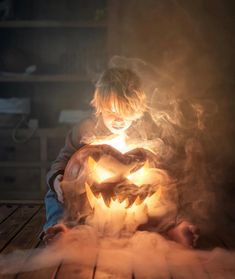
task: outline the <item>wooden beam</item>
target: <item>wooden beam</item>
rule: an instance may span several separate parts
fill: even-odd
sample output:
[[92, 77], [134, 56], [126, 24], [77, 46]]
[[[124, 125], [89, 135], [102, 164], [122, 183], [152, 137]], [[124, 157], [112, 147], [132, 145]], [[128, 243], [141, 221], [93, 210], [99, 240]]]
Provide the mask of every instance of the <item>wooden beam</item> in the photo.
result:
[[81, 22], [75, 21], [63, 21], [43, 20], [39, 21], [35, 20], [14, 20], [10, 21], [4, 21], [0, 22], [0, 28], [105, 28], [107, 24], [105, 21], [79, 21]]
[[[16, 206], [19, 205], [42, 205], [44, 203], [43, 200], [5, 200], [1, 199], [0, 201], [0, 205], [3, 206], [10, 206], [10, 207], [14, 205]], [[1, 206], [0, 208], [0, 213], [1, 211]], [[0, 215], [1, 217], [1, 212]]]
[[88, 77], [79, 75], [77, 74], [66, 74], [46, 75], [26, 75], [22, 73], [22, 74], [2, 75], [0, 75], [0, 82], [90, 82], [90, 80]]

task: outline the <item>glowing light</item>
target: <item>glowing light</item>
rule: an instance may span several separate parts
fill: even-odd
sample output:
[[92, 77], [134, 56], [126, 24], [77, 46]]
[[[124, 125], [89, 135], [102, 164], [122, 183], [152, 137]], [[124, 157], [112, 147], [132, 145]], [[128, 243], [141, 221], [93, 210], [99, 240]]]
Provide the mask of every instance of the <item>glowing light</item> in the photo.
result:
[[152, 195], [148, 197], [144, 200], [144, 204], [146, 204], [148, 208], [153, 208], [156, 204], [156, 203], [159, 199], [161, 195], [161, 189], [159, 186], [159, 189]]
[[130, 213], [136, 212], [136, 211], [141, 209], [142, 211], [145, 206], [148, 208], [154, 207], [159, 198], [161, 193], [160, 189], [155, 193], [151, 196], [146, 198], [142, 201], [138, 195], [137, 197], [133, 204], [129, 207], [128, 207], [130, 203], [128, 199], [128, 198], [124, 200], [121, 202], [117, 199], [112, 199], [111, 197], [111, 200], [108, 206], [106, 204], [101, 194], [97, 197], [94, 195], [88, 184], [85, 184], [85, 187], [88, 200], [91, 207], [94, 208], [100, 207], [107, 210], [125, 210]]
[[144, 184], [145, 182], [146, 176], [148, 173], [149, 165], [148, 160], [144, 165], [144, 166], [140, 168], [140, 169], [133, 173], [127, 176], [128, 180], [129, 180], [134, 184], [138, 186], [140, 186]]
[[103, 208], [107, 208], [107, 207], [103, 198], [101, 194], [97, 197], [97, 199], [91, 190], [88, 184], [86, 182], [85, 187], [87, 196], [89, 203], [91, 207], [91, 208], [95, 208], [98, 204], [98, 206]]
[[[136, 200], [131, 204], [128, 198], [122, 201], [115, 199], [111, 198], [109, 205], [106, 204], [102, 195], [100, 193], [98, 197], [94, 195], [89, 185], [87, 183], [85, 186], [88, 200], [92, 208], [96, 210], [102, 209], [106, 211], [107, 214], [112, 211], [119, 212], [125, 211], [126, 213], [131, 215], [136, 214], [145, 211], [143, 210], [154, 208], [161, 194], [160, 187], [157, 192], [141, 201], [140, 196], [137, 196]], [[159, 180], [160, 174], [154, 169], [150, 168], [148, 160], [140, 169], [130, 174], [126, 177], [129, 181], [137, 186], [140, 186], [149, 182], [153, 183]], [[88, 162], [90, 173], [92, 180], [101, 183], [115, 177], [117, 174], [109, 169], [109, 165], [106, 164], [107, 169], [100, 163], [89, 157]], [[120, 134], [102, 140], [95, 141], [92, 143], [93, 145], [102, 144], [107, 144], [118, 150], [122, 153], [125, 153], [133, 149], [133, 146], [127, 145], [126, 140], [126, 134]]]
[[101, 140], [99, 140], [92, 142], [93, 145], [100, 144], [107, 144], [111, 146], [119, 151], [124, 154], [125, 153], [133, 149], [133, 146], [129, 145], [127, 145], [126, 140], [126, 134], [119, 134], [121, 135], [109, 137], [105, 139]]
[[111, 201], [109, 205], [110, 210], [111, 209], [118, 210], [124, 210], [126, 208], [128, 204], [128, 200], [124, 200], [123, 202], [119, 202], [116, 198], [116, 200], [111, 199]]
[[115, 174], [112, 172], [106, 169], [96, 162], [90, 157], [89, 157], [88, 161], [89, 169], [91, 170], [90, 174], [93, 180], [99, 183], [103, 182], [107, 179], [114, 177]]

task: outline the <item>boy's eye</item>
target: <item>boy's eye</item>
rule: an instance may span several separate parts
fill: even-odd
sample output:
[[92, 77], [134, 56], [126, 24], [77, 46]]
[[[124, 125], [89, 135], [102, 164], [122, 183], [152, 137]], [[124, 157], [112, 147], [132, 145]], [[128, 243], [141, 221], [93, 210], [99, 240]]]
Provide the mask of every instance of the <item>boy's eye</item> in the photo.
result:
[[136, 120], [136, 117], [132, 116], [128, 116], [130, 117], [126, 116], [124, 117], [121, 115], [112, 111], [104, 111], [104, 112], [107, 117], [111, 117], [119, 119], [123, 119], [125, 121], [132, 121]]
[[109, 111], [108, 111], [104, 113], [108, 116], [111, 116], [117, 118], [123, 118], [121, 116], [116, 113]]

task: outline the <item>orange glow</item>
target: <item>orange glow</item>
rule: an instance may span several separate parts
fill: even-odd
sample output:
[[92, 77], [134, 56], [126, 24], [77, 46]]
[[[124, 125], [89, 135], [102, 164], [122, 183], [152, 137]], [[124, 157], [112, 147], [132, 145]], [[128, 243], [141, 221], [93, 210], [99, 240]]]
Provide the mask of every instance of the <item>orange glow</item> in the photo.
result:
[[96, 198], [92, 191], [91, 190], [88, 184], [85, 184], [85, 187], [88, 200], [90, 204], [91, 208], [96, 208], [94, 207], [98, 206], [102, 208], [107, 208], [107, 207], [101, 194]]
[[119, 211], [122, 210], [126, 210], [127, 213], [131, 213], [136, 212], [136, 211], [141, 209], [142, 210], [147, 207], [147, 209], [154, 207], [160, 196], [161, 191], [160, 189], [155, 193], [152, 196], [145, 198], [142, 202], [138, 195], [134, 203], [129, 207], [129, 200], [127, 199], [121, 202], [117, 199], [112, 199], [111, 197], [111, 200], [108, 206], [106, 204], [101, 194], [97, 197], [94, 195], [88, 184], [86, 184], [85, 187], [88, 200], [91, 207], [93, 209], [98, 207], [107, 210], [115, 210]]
[[144, 200], [144, 204], [146, 204], [149, 209], [154, 207], [159, 199], [161, 195], [161, 189], [159, 186], [159, 189], [152, 195], [148, 197]]
[[89, 157], [88, 161], [89, 169], [91, 170], [90, 174], [93, 180], [99, 183], [104, 182], [105, 180], [115, 176], [116, 175], [112, 172], [106, 169], [96, 162], [90, 157]]
[[127, 176], [128, 180], [129, 180], [136, 185], [139, 186], [143, 185], [145, 182], [146, 176], [148, 173], [149, 165], [148, 160], [144, 165], [144, 166], [140, 168], [140, 169], [133, 173]]
[[129, 204], [128, 199], [123, 201], [124, 202], [119, 202], [116, 198], [116, 200], [111, 199], [111, 201], [109, 205], [109, 208], [116, 210], [122, 210], [126, 209], [126, 208], [128, 205]]
[[99, 144], [107, 144], [113, 147], [119, 151], [124, 154], [125, 153], [133, 149], [133, 146], [127, 145], [126, 140], [126, 136], [125, 134], [121, 134], [117, 136], [112, 136], [102, 140], [98, 140], [91, 143], [94, 145]]
[[[85, 185], [87, 197], [91, 207], [94, 209], [100, 208], [104, 210], [113, 211], [121, 211], [125, 210], [127, 214], [129, 213], [131, 214], [142, 211], [146, 209], [150, 209], [154, 207], [159, 199], [160, 194], [160, 187], [158, 191], [151, 196], [141, 200], [138, 195], [136, 199], [131, 205], [128, 199], [121, 202], [117, 199], [111, 198], [109, 205], [106, 204], [101, 194], [97, 198], [93, 193], [89, 185], [87, 184]], [[159, 178], [159, 174], [157, 173], [155, 169], [149, 167], [149, 163], [147, 160], [144, 165], [139, 169], [137, 171], [127, 175], [126, 178], [132, 183], [139, 187], [144, 184], [153, 183]], [[90, 174], [90, 178], [94, 181], [99, 183], [103, 183], [108, 180], [114, 178], [118, 175], [114, 170], [110, 171], [109, 165], [106, 164], [107, 168], [101, 165], [102, 163], [97, 162], [89, 156], [88, 163]], [[107, 144], [113, 147], [123, 153], [125, 153], [133, 149], [133, 147], [127, 145], [126, 140], [126, 134], [122, 134], [117, 136], [95, 141], [92, 143], [93, 145], [102, 144]], [[116, 171], [118, 172], [118, 168]]]

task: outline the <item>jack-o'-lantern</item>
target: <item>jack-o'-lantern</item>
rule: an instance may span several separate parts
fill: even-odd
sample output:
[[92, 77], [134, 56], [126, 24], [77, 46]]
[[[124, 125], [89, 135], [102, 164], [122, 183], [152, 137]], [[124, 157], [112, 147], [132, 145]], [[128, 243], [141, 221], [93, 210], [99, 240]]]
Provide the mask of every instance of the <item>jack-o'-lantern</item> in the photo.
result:
[[154, 210], [155, 205], [158, 201], [161, 194], [161, 186], [166, 184], [168, 178], [165, 172], [157, 168], [156, 156], [149, 150], [142, 148], [135, 148], [130, 150], [123, 148], [123, 153], [114, 147], [124, 146], [122, 141], [114, 146], [105, 142], [96, 142], [85, 146], [75, 153], [70, 160], [66, 168], [62, 185], [67, 213], [67, 219], [71, 222], [84, 222], [88, 216], [92, 216], [97, 207], [101, 208], [108, 214], [109, 211], [125, 209], [126, 213], [141, 210], [148, 210], [149, 215]]

